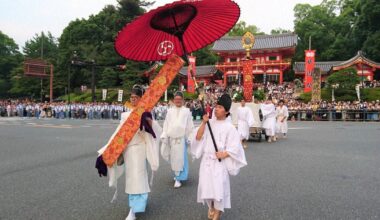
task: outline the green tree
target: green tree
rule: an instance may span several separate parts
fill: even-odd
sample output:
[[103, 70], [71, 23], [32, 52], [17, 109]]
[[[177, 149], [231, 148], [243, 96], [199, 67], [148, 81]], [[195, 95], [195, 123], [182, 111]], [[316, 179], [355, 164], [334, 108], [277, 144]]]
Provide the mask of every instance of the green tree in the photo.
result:
[[[58, 66], [59, 72], [57, 76], [56, 90], [62, 93], [67, 86], [68, 74], [72, 75], [70, 84], [72, 88], [78, 87], [81, 85], [90, 85], [91, 75], [90, 67], [75, 67], [70, 65], [72, 60], [76, 59], [85, 62], [90, 62], [95, 61], [98, 66], [96, 69], [96, 86], [113, 86], [117, 87], [122, 86], [130, 90], [129, 86], [142, 80], [131, 77], [141, 72], [147, 68], [146, 64], [138, 64], [131, 61], [127, 61], [116, 53], [114, 49], [114, 40], [118, 32], [128, 23], [145, 12], [145, 7], [151, 5], [151, 2], [136, 0], [118, 0], [118, 6], [109, 5], [96, 15], [92, 15], [87, 19], [78, 19], [69, 23], [69, 25], [64, 29], [59, 41], [59, 59]], [[127, 66], [126, 70], [121, 72], [115, 71], [111, 68], [125, 63]]]
[[27, 58], [39, 58], [47, 60], [51, 62], [55, 62], [57, 53], [58, 53], [58, 43], [56, 38], [52, 36], [52, 35], [49, 31], [46, 35], [43, 31], [41, 34], [35, 34], [35, 36], [31, 39], [26, 42], [24, 48], [23, 47], [23, 52]]
[[355, 5], [358, 0], [324, 0], [320, 5], [312, 6], [309, 4], [297, 4], [294, 9], [295, 18], [294, 22], [295, 26], [295, 31], [298, 35], [300, 40], [299, 40], [296, 52], [295, 60], [304, 60], [304, 50], [308, 49], [309, 45], [309, 37], [311, 37], [312, 49], [316, 49], [317, 53], [316, 59], [325, 61], [336, 60], [345, 60], [351, 58], [356, 52], [358, 47], [353, 43], [352, 30], [355, 20], [355, 14], [354, 9]]
[[265, 99], [265, 92], [262, 90], [255, 90], [253, 95], [257, 101], [258, 100], [261, 101]]
[[356, 69], [352, 68], [347, 68], [334, 73], [327, 78], [327, 88], [328, 88], [330, 92], [334, 85], [338, 87], [335, 90], [335, 96], [338, 101], [352, 101], [357, 100], [355, 86], [360, 82], [360, 78], [357, 73]]
[[150, 64], [143, 62], [127, 61], [126, 63], [126, 67], [125, 71], [121, 72], [120, 76], [122, 80], [122, 85], [124, 89], [129, 90], [136, 84], [141, 84], [146, 83], [146, 79], [143, 75], [143, 71], [148, 69]]
[[118, 72], [111, 68], [105, 68], [101, 73], [101, 80], [99, 80], [99, 84], [100, 88], [112, 88], [118, 85], [118, 82], [119, 76]]
[[260, 31], [260, 30], [257, 26], [253, 25], [246, 25], [248, 24], [244, 21], [238, 21], [240, 22], [236, 23], [234, 27], [232, 28], [228, 34], [230, 36], [243, 36], [246, 32], [250, 32], [255, 35], [262, 35], [266, 33]]
[[211, 45], [208, 46], [203, 48], [193, 53], [194, 56], [196, 56], [196, 64], [197, 66], [208, 65], [214, 65], [219, 59], [219, 58], [216, 54], [211, 51]]
[[363, 50], [365, 51], [365, 55], [374, 60], [379, 61], [380, 61], [380, 30], [374, 33], [367, 38], [363, 45]]
[[11, 71], [11, 73], [10, 82], [12, 86], [9, 91], [10, 96], [13, 97], [27, 97], [31, 99], [39, 99], [40, 97], [41, 88], [40, 83], [41, 82], [39, 78], [26, 77], [24, 74], [24, 69], [22, 65], [19, 65]]
[[374, 60], [380, 60], [380, 53], [379, 55], [380, 47], [380, 38], [379, 40], [380, 32], [380, 26], [379, 22], [380, 18], [380, 2], [375, 0], [360, 0], [362, 1], [357, 1], [354, 13], [356, 14], [356, 19], [352, 29], [353, 29], [353, 38], [357, 48], [361, 49], [366, 52], [366, 55], [370, 58]]
[[292, 33], [292, 31], [280, 28], [275, 28], [277, 29], [272, 29], [271, 31], [271, 35], [276, 35], [281, 34]]
[[18, 66], [19, 66], [22, 61], [23, 57], [21, 53], [19, 51], [18, 46], [14, 41], [14, 40], [2, 32], [0, 30], [0, 97], [8, 97], [9, 95], [8, 91], [12, 88], [11, 87], [10, 81], [12, 76], [11, 75], [12, 70]]
[[327, 83], [328, 87], [331, 87], [333, 85], [339, 84], [339, 88], [346, 89], [355, 89], [355, 86], [360, 82], [360, 78], [357, 73], [356, 69], [352, 68], [347, 68], [334, 73], [330, 75], [327, 79]]
[[[45, 80], [38, 78], [34, 78], [25, 76], [23, 72], [23, 67], [21, 62], [16, 70], [12, 71], [11, 87], [12, 87], [9, 91], [12, 96], [27, 96], [39, 99], [41, 95], [45, 95], [49, 93], [49, 80]], [[26, 42], [24, 47], [23, 52], [26, 58], [39, 59], [43, 59], [54, 66], [56, 66], [56, 56], [58, 52], [58, 44], [56, 38], [55, 39], [49, 31], [47, 34], [41, 31], [41, 34], [37, 34], [31, 39]]]

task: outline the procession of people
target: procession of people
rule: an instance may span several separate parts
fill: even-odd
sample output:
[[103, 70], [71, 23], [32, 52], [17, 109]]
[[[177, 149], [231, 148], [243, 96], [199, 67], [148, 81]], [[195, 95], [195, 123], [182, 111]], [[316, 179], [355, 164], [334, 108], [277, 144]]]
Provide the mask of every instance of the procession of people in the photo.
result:
[[[244, 99], [240, 102], [236, 112], [231, 115], [231, 110], [233, 103], [230, 95], [225, 93], [219, 96], [215, 103], [206, 107], [201, 121], [196, 128], [194, 124], [194, 119], [189, 108], [185, 106], [184, 94], [180, 91], [175, 92], [172, 100], [165, 113], [165, 118], [161, 127], [153, 113], [156, 109], [142, 114], [140, 127], [117, 160], [111, 167], [103, 165], [100, 158], [123, 124], [130, 117], [144, 93], [143, 87], [136, 85], [131, 90], [130, 102], [132, 111], [122, 113], [120, 123], [106, 145], [98, 151], [99, 155], [97, 162], [98, 174], [108, 175], [109, 180], [108, 185], [116, 189], [111, 202], [117, 200], [118, 190], [118, 180], [124, 173], [125, 177], [125, 193], [128, 194], [129, 212], [126, 220], [136, 219], [136, 214], [145, 212], [151, 187], [153, 183], [154, 172], [159, 169], [159, 155], [170, 165], [175, 189], [181, 188], [184, 181], [188, 180], [189, 175], [189, 158], [200, 159], [199, 176], [197, 194], [197, 202], [208, 206], [208, 219], [218, 220], [226, 209], [231, 208], [230, 175], [236, 176], [242, 168], [248, 164], [245, 155], [245, 150], [249, 150], [247, 145], [250, 138], [250, 129], [256, 121], [252, 109], [247, 106]], [[268, 142], [275, 142], [278, 136], [285, 138], [287, 134], [287, 121], [289, 114], [283, 100], [278, 101], [277, 108], [269, 95], [265, 102], [259, 105], [263, 119], [262, 126]], [[149, 178], [147, 164], [149, 163], [152, 173]], [[237, 124], [233, 123], [232, 117], [236, 117]]]

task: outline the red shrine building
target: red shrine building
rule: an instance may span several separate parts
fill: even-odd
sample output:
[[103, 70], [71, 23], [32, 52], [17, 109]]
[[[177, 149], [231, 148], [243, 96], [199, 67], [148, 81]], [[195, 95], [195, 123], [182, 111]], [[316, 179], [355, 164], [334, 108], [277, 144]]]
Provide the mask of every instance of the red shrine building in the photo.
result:
[[[291, 64], [291, 59], [293, 58], [297, 44], [298, 38], [296, 34], [281, 34], [277, 35], [259, 35], [255, 36], [255, 42], [250, 52], [253, 78], [253, 82], [276, 82], [281, 84], [284, 79], [284, 75], [290, 70]], [[242, 45], [242, 37], [240, 36], [233, 37], [225, 36], [215, 42], [211, 50], [219, 56], [219, 62], [211, 66], [196, 66], [196, 77], [198, 82], [202, 82], [206, 85], [210, 83], [215, 83], [225, 86], [223, 87], [241, 83], [241, 77], [239, 77], [243, 71], [243, 62], [246, 57], [247, 52]], [[180, 71], [180, 84], [186, 87], [187, 77], [187, 66]]]
[[[354, 68], [357, 70], [357, 74], [361, 77], [363, 77], [363, 80], [366, 81], [380, 80], [380, 64], [365, 57], [360, 50], [357, 55], [346, 61], [335, 61], [319, 62], [315, 62], [315, 68], [320, 68], [321, 72], [321, 82], [325, 82], [327, 77], [334, 72], [339, 71], [343, 69], [350, 68]], [[305, 73], [305, 62], [294, 62], [293, 69], [297, 78], [304, 79]]]
[[[271, 82], [282, 83], [284, 79], [284, 75], [287, 74], [291, 67], [291, 60], [295, 54], [298, 38], [296, 34], [281, 34], [279, 35], [259, 35], [255, 36], [255, 43], [250, 51], [253, 79], [253, 83]], [[246, 56], [246, 51], [242, 45], [242, 36], [233, 37], [225, 36], [215, 42], [211, 50], [219, 56], [219, 61], [215, 65], [201, 66], [196, 66], [196, 77], [197, 81], [207, 85], [211, 83], [215, 83], [223, 86], [242, 85], [243, 64]], [[321, 82], [325, 82], [326, 78], [332, 73], [343, 69], [352, 67], [356, 69], [358, 74], [365, 81], [380, 80], [380, 63], [371, 60], [365, 57], [360, 50], [357, 55], [346, 61], [337, 61], [315, 62], [315, 68], [321, 68]], [[293, 63], [293, 68], [296, 77], [304, 81], [305, 73], [305, 61], [302, 61]], [[187, 67], [183, 67], [180, 72], [180, 86], [187, 87]]]

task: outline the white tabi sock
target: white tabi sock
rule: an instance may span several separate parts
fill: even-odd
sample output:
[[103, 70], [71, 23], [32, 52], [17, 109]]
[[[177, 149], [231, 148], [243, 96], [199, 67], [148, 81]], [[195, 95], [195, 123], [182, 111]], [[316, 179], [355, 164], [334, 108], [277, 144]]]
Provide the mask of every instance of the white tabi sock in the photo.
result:
[[125, 220], [135, 220], [136, 219], [135, 214], [131, 208], [129, 214]]
[[174, 186], [174, 188], [180, 188], [182, 184], [181, 183], [180, 181], [176, 180]]

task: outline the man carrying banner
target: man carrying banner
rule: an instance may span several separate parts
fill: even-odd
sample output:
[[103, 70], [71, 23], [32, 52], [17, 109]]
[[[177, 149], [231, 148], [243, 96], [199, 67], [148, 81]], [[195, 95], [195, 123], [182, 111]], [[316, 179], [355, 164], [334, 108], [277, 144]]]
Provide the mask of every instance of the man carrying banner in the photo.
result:
[[[130, 211], [126, 220], [132, 220], [136, 218], [134, 214], [144, 212], [147, 204], [148, 194], [150, 191], [149, 183], [148, 182], [147, 161], [149, 162], [152, 171], [157, 171], [159, 164], [159, 138], [155, 138], [161, 136], [161, 129], [157, 122], [153, 121], [150, 112], [146, 112], [142, 114], [140, 128], [129, 143], [125, 150], [111, 168], [107, 166], [109, 178], [109, 187], [116, 187], [116, 191], [111, 202], [115, 200], [117, 196], [117, 180], [123, 174], [125, 174], [125, 191], [129, 197], [129, 203]], [[143, 88], [140, 86], [134, 86], [132, 90], [130, 99], [132, 108], [136, 107], [144, 92]], [[97, 152], [102, 155], [113, 138], [121, 128], [123, 124], [128, 118], [131, 112], [126, 112], [121, 115], [120, 124], [105, 146]]]
[[169, 108], [163, 126], [163, 132], [161, 136], [162, 145], [161, 148], [161, 154], [163, 158], [171, 164], [171, 168], [174, 173], [174, 181], [175, 179], [174, 187], [177, 188], [181, 187], [181, 181], [186, 181], [188, 177], [188, 170], [189, 170], [187, 150], [188, 144], [188, 138], [194, 127], [191, 113], [189, 109], [183, 106], [183, 93], [179, 91], [175, 93], [173, 101], [174, 105], [173, 107]]

